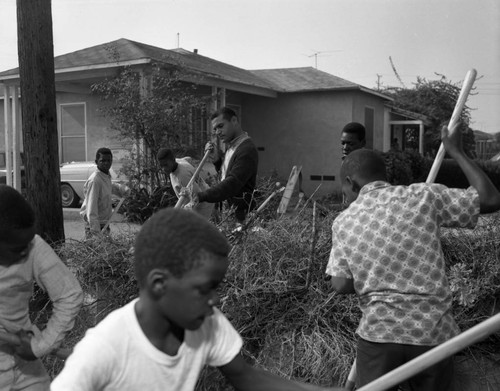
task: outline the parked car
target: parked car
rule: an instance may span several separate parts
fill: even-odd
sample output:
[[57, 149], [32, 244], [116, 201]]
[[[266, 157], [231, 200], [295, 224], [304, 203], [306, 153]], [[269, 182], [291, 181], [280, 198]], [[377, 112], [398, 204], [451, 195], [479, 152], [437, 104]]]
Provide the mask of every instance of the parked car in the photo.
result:
[[[64, 163], [60, 165], [61, 185], [61, 191], [62, 207], [77, 207], [84, 198], [83, 187], [88, 178], [96, 169], [96, 164], [92, 161], [86, 161], [84, 162], [76, 162]], [[118, 176], [116, 171], [119, 171], [115, 164], [115, 169], [111, 168], [110, 172], [113, 182], [122, 182], [126, 179]], [[3, 168], [0, 168], [0, 184], [6, 184], [6, 170], [4, 166]], [[22, 184], [22, 188], [24, 188], [24, 168], [23, 166], [21, 172]]]
[[[96, 164], [92, 161], [86, 161], [84, 162], [76, 162], [64, 163], [60, 165], [61, 185], [61, 198], [63, 207], [77, 207], [84, 198], [83, 189], [85, 183], [90, 176], [96, 169]], [[114, 169], [111, 167], [110, 172], [113, 182], [119, 183], [124, 181], [123, 177], [119, 177]]]

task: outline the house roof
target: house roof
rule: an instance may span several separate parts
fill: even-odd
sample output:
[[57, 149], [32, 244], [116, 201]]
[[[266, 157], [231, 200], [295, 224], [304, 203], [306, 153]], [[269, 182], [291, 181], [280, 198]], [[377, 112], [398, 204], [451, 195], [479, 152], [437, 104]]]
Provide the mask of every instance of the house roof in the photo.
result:
[[283, 92], [296, 92], [319, 91], [344, 90], [358, 90], [377, 95], [388, 100], [392, 100], [391, 98], [368, 88], [333, 75], [316, 69], [312, 67], [302, 67], [298, 68], [267, 69], [257, 70], [252, 70], [251, 72], [270, 83], [277, 90]]
[[[54, 62], [57, 82], [58, 75], [65, 74], [65, 80], [70, 80], [72, 74], [101, 71], [126, 65], [143, 64], [154, 62], [181, 66], [202, 77], [221, 82], [222, 87], [225, 81], [229, 88], [236, 85], [243, 85], [261, 92], [275, 94], [293, 92], [344, 90], [358, 90], [377, 95], [386, 100], [391, 100], [391, 98], [370, 89], [311, 67], [256, 70], [251, 71], [240, 68], [182, 49], [169, 50], [122, 38], [117, 40], [87, 48], [55, 57]], [[19, 68], [0, 72], [0, 80], [19, 79]]]
[[[252, 72], [194, 53], [184, 50], [168, 50], [122, 38], [117, 40], [55, 57], [54, 62], [56, 73], [66, 70], [75, 69], [81, 70], [82, 68], [89, 67], [93, 69], [115, 67], [134, 63], [159, 62], [176, 65], [181, 65], [192, 71], [223, 80], [270, 89], [271, 87], [266, 81], [256, 76]], [[0, 73], [0, 79], [19, 75], [19, 67]]]
[[393, 104], [389, 104], [388, 107], [390, 108], [391, 112], [395, 114], [405, 118], [405, 119], [422, 121], [424, 125], [429, 126], [430, 122], [427, 116], [426, 115], [407, 110], [397, 107]]

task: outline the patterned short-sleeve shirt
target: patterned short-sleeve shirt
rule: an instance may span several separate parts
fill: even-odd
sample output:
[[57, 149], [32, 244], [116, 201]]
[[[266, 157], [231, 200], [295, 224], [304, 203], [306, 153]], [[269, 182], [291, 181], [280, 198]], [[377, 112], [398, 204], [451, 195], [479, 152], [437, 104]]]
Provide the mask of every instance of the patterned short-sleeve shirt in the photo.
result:
[[451, 189], [439, 184], [415, 184], [408, 186], [391, 186], [388, 182], [376, 181], [363, 186], [356, 200], [335, 219], [332, 228], [332, 247], [326, 273], [332, 276], [353, 279], [355, 290], [360, 299], [360, 305], [363, 315], [356, 333], [364, 339], [375, 342], [433, 346], [439, 344], [457, 335], [459, 331], [451, 313], [452, 298], [445, 272], [445, 265], [439, 237], [440, 226], [472, 228], [476, 225], [479, 213], [479, 195], [473, 187], [466, 189]]

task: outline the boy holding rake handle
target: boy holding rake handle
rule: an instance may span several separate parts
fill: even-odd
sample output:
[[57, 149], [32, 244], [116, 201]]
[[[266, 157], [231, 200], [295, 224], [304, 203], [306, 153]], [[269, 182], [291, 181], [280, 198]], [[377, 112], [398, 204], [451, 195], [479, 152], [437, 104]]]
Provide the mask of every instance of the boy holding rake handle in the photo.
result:
[[[333, 289], [340, 293], [355, 293], [359, 296], [362, 318], [358, 327], [357, 366], [357, 388], [362, 386], [457, 335], [459, 331], [451, 313], [452, 298], [445, 272], [445, 265], [439, 238], [440, 226], [472, 228], [476, 225], [479, 213], [491, 213], [500, 209], [500, 194], [483, 171], [465, 155], [462, 148], [460, 132], [450, 132], [446, 126], [442, 128], [442, 142], [449, 155], [456, 160], [471, 185], [468, 189], [451, 189], [439, 184], [415, 184], [408, 186], [392, 186], [387, 182], [384, 161], [377, 152], [369, 150], [356, 150], [346, 157], [341, 169], [342, 190], [350, 206], [336, 218], [332, 227], [332, 247], [326, 273], [330, 275]], [[453, 361], [449, 358], [407, 380], [412, 390], [445, 391], [452, 387]]]

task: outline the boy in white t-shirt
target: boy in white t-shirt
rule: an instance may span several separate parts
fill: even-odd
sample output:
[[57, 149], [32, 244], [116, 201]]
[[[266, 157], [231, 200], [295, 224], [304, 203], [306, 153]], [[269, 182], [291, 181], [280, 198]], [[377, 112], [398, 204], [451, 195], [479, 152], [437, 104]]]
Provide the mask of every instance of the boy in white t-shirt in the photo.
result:
[[241, 355], [242, 339], [223, 314], [215, 307], [219, 300], [217, 289], [225, 275], [228, 265], [229, 244], [217, 228], [197, 214], [188, 210], [168, 208], [155, 213], [143, 226], [136, 239], [135, 248], [135, 271], [140, 291], [138, 298], [110, 314], [94, 328], [89, 330], [75, 348], [61, 373], [50, 386], [52, 391], [120, 390], [175, 391], [193, 390], [204, 365], [217, 366], [237, 390], [288, 390], [326, 390], [320, 387], [291, 381], [248, 365]]

